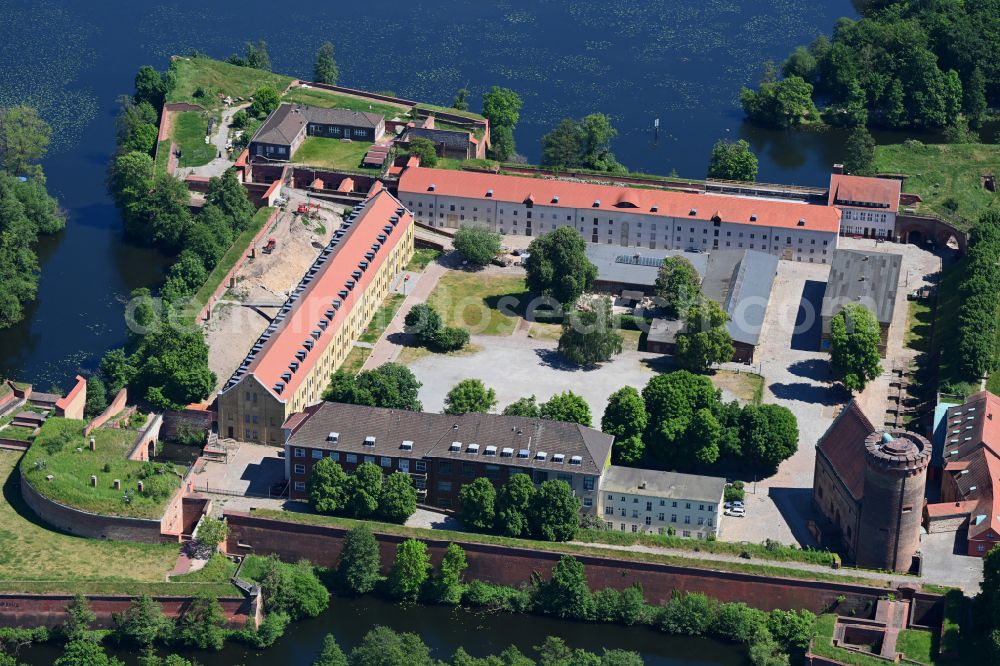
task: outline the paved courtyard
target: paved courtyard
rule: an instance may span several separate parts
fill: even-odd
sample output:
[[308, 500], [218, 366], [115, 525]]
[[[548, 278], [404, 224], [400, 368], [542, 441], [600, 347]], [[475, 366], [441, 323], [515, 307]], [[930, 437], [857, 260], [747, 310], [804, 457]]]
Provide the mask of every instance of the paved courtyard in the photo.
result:
[[284, 480], [284, 465], [283, 450], [275, 447], [240, 442], [238, 449], [230, 454], [228, 463], [208, 461], [199, 469], [195, 469], [194, 482], [196, 491], [237, 496], [269, 497], [273, 485]]

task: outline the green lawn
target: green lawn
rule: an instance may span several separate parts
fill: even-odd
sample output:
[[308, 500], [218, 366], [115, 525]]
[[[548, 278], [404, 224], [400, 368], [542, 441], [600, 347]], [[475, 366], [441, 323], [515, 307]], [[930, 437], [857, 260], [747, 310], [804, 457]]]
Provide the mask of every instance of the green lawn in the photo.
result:
[[[518, 320], [517, 314], [503, 314], [497, 309], [501, 304], [507, 312], [521, 313], [530, 299], [523, 277], [501, 276], [475, 272], [449, 271], [439, 282], [427, 300], [442, 316], [445, 325], [469, 329], [474, 334], [506, 336], [512, 334]], [[501, 303], [504, 296], [512, 297]]]
[[435, 168], [449, 169], [454, 170], [461, 170], [465, 167], [472, 167], [483, 168], [493, 170], [499, 164], [492, 160], [483, 160], [477, 159], [463, 160], [452, 158], [442, 158], [438, 157]]
[[763, 376], [750, 372], [736, 372], [720, 370], [715, 372], [709, 377], [716, 388], [725, 389], [734, 395], [737, 399], [746, 404], [760, 404], [763, 398], [764, 382]]
[[256, 211], [249, 228], [244, 230], [208, 276], [204, 284], [192, 298], [189, 304], [187, 316], [194, 318], [221, 283], [224, 277], [237, 262], [249, 252], [250, 243], [262, 226], [266, 223], [274, 209], [269, 207], [264, 207]]
[[[817, 618], [812, 650], [814, 654], [834, 659], [853, 666], [885, 666], [885, 660], [851, 651], [832, 645], [832, 638], [837, 615], [825, 613]], [[930, 632], [924, 630], [906, 629], [900, 632], [897, 641], [897, 651], [902, 653], [907, 658], [929, 666], [934, 666], [938, 663], [935, 659], [934, 638]], [[939, 663], [948, 663], [947, 660]]]
[[156, 157], [154, 167], [157, 172], [166, 173], [170, 154], [171, 139], [165, 139], [157, 144]]
[[438, 258], [442, 253], [440, 250], [427, 248], [420, 248], [415, 250], [406, 270], [412, 272], [422, 272], [430, 263]]
[[181, 167], [194, 167], [206, 164], [216, 157], [217, 149], [215, 145], [204, 141], [207, 131], [208, 118], [205, 113], [193, 111], [186, 111], [173, 114], [172, 138], [182, 153], [177, 164]]
[[[86, 421], [49, 417], [26, 454], [22, 464], [27, 478], [39, 493], [61, 503], [91, 512], [123, 516], [158, 519], [181, 482], [174, 466], [159, 467], [154, 471], [149, 463], [130, 461], [125, 458], [138, 434], [135, 430], [108, 428], [96, 429], [92, 434], [96, 441], [96, 451], [91, 451], [82, 431]], [[98, 476], [97, 488], [90, 485], [90, 475]], [[115, 479], [121, 480], [122, 488], [116, 491], [112, 485]], [[137, 492], [138, 480], [144, 481], [144, 493]], [[130, 500], [123, 499], [127, 490]]]
[[1000, 145], [970, 144], [928, 144], [887, 144], [876, 148], [876, 169], [880, 172], [907, 174], [902, 191], [920, 194], [923, 200], [917, 211], [937, 215], [967, 230], [985, 209], [1000, 206], [1000, 195], [990, 192], [981, 186], [980, 176], [991, 173], [1000, 177]]
[[22, 426], [10, 426], [0, 431], [0, 438], [4, 438], [12, 440], [23, 441], [29, 441], [35, 429]]
[[427, 103], [418, 103], [415, 108], [436, 112], [448, 113], [476, 120], [482, 121], [486, 119], [480, 114], [470, 111], [463, 111], [448, 107]]
[[[239, 97], [248, 98], [262, 85], [271, 85], [281, 93], [294, 78], [252, 68], [238, 66], [205, 57], [182, 57], [171, 62], [171, 70], [175, 82], [167, 97], [167, 102], [187, 102], [197, 104], [205, 108], [213, 109], [222, 107], [221, 98], [227, 95], [235, 99]], [[199, 87], [203, 94], [196, 97]]]
[[373, 344], [379, 340], [387, 327], [405, 300], [405, 295], [396, 293], [391, 293], [386, 298], [380, 307], [373, 316], [372, 320], [366, 330], [359, 339], [360, 341]]
[[930, 340], [931, 323], [933, 318], [933, 311], [929, 303], [917, 301], [908, 301], [907, 327], [904, 336], [904, 346], [917, 351], [928, 351]]
[[372, 144], [364, 141], [344, 141], [337, 139], [311, 136], [306, 138], [296, 151], [292, 158], [292, 162], [318, 167], [323, 167], [335, 169], [360, 170], [364, 169], [369, 172], [376, 173], [377, 169], [362, 167], [362, 160]]
[[284, 102], [293, 102], [315, 107], [328, 108], [339, 108], [380, 114], [384, 116], [387, 122], [393, 118], [408, 118], [408, 109], [372, 100], [368, 100], [320, 89], [295, 87], [282, 97]]

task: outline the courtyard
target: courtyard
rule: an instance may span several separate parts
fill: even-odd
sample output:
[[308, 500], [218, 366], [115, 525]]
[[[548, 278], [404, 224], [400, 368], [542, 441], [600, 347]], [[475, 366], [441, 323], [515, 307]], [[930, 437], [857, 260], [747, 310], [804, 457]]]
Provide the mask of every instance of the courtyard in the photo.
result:
[[[357, 170], [362, 169], [362, 161], [372, 143], [363, 141], [347, 141], [323, 137], [309, 136], [302, 143], [296, 151], [293, 157], [293, 162], [323, 168]], [[367, 168], [368, 171], [376, 172], [379, 170]]]

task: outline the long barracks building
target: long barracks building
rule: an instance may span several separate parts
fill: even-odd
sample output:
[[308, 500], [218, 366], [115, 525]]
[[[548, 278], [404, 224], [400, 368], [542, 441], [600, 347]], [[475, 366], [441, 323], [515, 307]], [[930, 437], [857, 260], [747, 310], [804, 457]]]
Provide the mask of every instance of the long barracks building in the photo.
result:
[[502, 234], [538, 235], [562, 226], [573, 227], [589, 242], [640, 248], [680, 250], [761, 250], [787, 260], [829, 264], [837, 245], [841, 216], [839, 208], [802, 202], [705, 193], [691, 193], [417, 167], [404, 170], [399, 183], [399, 200], [412, 212], [416, 221], [430, 226], [456, 228], [464, 224], [480, 224]]
[[347, 218], [293, 291], [275, 319], [256, 342], [248, 355], [220, 392], [218, 398], [218, 431], [220, 436], [250, 442], [279, 446], [283, 444], [281, 426], [290, 415], [318, 402], [331, 374], [337, 370], [387, 294], [394, 276], [404, 269], [413, 254], [413, 219], [399, 201], [382, 189], [359, 205]]

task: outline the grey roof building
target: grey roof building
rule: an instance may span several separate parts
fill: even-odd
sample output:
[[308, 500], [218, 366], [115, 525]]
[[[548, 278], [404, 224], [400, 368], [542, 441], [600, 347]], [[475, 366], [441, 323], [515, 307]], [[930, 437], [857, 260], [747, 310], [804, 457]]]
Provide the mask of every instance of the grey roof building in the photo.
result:
[[758, 344], [778, 265], [778, 257], [768, 253], [752, 250], [727, 251], [711, 252], [702, 284], [703, 294], [719, 303], [730, 316], [727, 328], [734, 342], [754, 346]]
[[384, 133], [384, 117], [378, 114], [339, 108], [323, 108], [283, 103], [265, 120], [248, 145], [250, 157], [281, 161], [289, 161], [306, 136], [316, 136], [335, 139], [374, 141]]
[[680, 499], [709, 502], [721, 502], [726, 484], [725, 478], [626, 467], [611, 465], [606, 472], [602, 484], [602, 490], [606, 492], [617, 492], [631, 494], [651, 495], [668, 499]]
[[860, 304], [873, 312], [880, 325], [882, 336], [881, 350], [884, 355], [895, 306], [901, 270], [902, 258], [901, 254], [838, 249], [834, 252], [831, 269], [824, 296], [821, 310], [822, 328], [821, 349], [829, 349], [830, 322], [846, 305], [854, 303]]
[[665, 258], [673, 256], [681, 256], [689, 260], [701, 276], [705, 273], [707, 262], [707, 255], [703, 254], [663, 249], [632, 249], [614, 245], [594, 243], [587, 243], [586, 250], [587, 258], [599, 269], [594, 285], [594, 291], [619, 295], [624, 291], [640, 291], [647, 295], [652, 295], [659, 267]]

